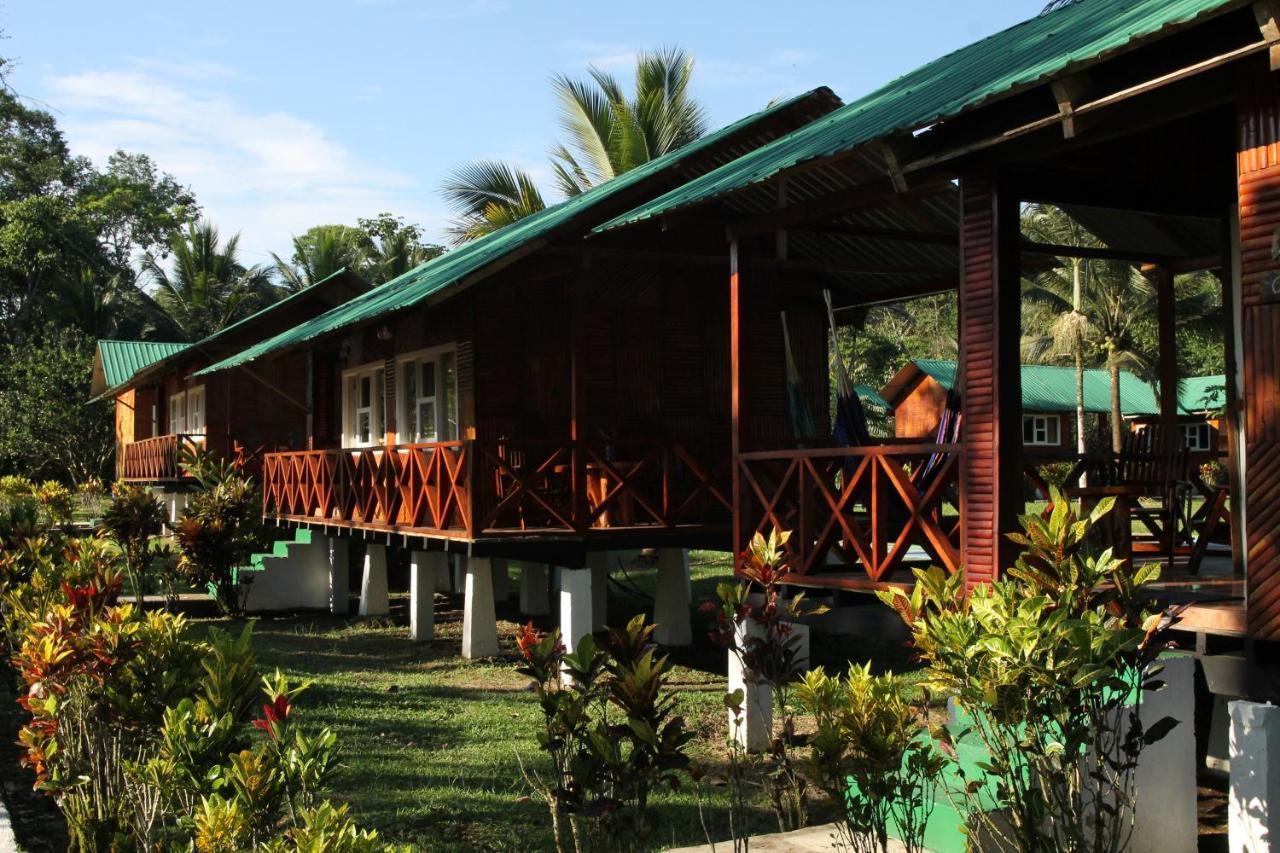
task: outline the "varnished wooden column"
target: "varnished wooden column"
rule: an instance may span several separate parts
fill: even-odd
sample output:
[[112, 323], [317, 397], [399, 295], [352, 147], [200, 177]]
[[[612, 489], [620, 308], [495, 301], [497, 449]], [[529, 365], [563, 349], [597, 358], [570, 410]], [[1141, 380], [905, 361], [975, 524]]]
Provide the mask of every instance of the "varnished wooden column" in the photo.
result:
[[730, 243], [730, 264], [729, 297], [731, 421], [731, 450], [733, 525], [732, 538], [735, 555], [745, 546], [742, 537], [743, 492], [742, 488], [739, 455], [742, 447], [742, 422], [743, 414], [741, 381], [742, 329], [741, 294], [742, 249], [737, 239]]
[[1243, 499], [1248, 633], [1252, 639], [1280, 640], [1280, 304], [1270, 297], [1280, 279], [1280, 261], [1275, 248], [1280, 242], [1280, 78], [1269, 70], [1266, 58], [1260, 58], [1241, 74], [1237, 109], [1238, 123], [1237, 186], [1238, 192], [1241, 319], [1242, 413], [1244, 424], [1243, 495], [1233, 495], [1233, 500]]
[[994, 176], [981, 176], [961, 181], [961, 277], [959, 293], [959, 385], [963, 415], [961, 439], [964, 446], [960, 486], [962, 536], [961, 557], [969, 586], [998, 579], [1001, 570], [1012, 563], [1014, 552], [1004, 534], [1017, 529], [1017, 517], [1022, 508], [1022, 478], [1020, 352], [1019, 208], [1017, 196]]

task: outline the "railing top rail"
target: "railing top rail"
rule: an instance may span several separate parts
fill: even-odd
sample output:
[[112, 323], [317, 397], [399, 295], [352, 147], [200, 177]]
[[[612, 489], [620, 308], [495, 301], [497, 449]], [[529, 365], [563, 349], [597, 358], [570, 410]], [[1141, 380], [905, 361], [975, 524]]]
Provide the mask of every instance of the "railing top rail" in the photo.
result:
[[414, 450], [448, 449], [464, 447], [471, 442], [463, 440], [453, 440], [449, 441], [390, 445], [375, 445], [371, 446], [271, 451], [264, 452], [263, 457], [288, 457], [338, 455], [343, 453], [354, 454], [369, 452], [406, 452]]
[[908, 444], [874, 445], [851, 447], [792, 449], [790, 450], [760, 451], [739, 453], [739, 458], [746, 461], [764, 461], [803, 458], [813, 459], [873, 456], [919, 456], [937, 453], [960, 453], [964, 446], [958, 443], [942, 444]]

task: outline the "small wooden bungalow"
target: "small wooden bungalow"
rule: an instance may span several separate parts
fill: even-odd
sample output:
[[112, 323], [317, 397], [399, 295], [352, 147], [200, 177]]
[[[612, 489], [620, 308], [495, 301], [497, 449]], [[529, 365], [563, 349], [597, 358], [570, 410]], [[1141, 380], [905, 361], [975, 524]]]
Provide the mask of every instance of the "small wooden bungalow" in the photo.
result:
[[[1069, 450], [1077, 447], [1077, 394], [1075, 369], [1070, 367], [1025, 364], [1021, 366], [1022, 416], [1022, 444], [1031, 454]], [[908, 362], [879, 393], [894, 413], [894, 436], [899, 439], [931, 439], [935, 437], [947, 406], [948, 394], [957, 388], [957, 361], [920, 359]], [[1105, 439], [1111, 408], [1111, 379], [1108, 370], [1090, 369], [1084, 372], [1084, 409], [1086, 416], [1086, 440], [1092, 435]], [[1120, 372], [1120, 403], [1123, 416], [1132, 422], [1159, 415], [1159, 405], [1155, 394], [1147, 383], [1127, 370]], [[1100, 440], [1092, 440], [1089, 445], [1105, 444]]]
[[203, 444], [227, 457], [254, 464], [264, 450], [299, 442], [305, 433], [308, 388], [304, 363], [279, 362], [263, 370], [201, 378], [193, 376], [199, 369], [258, 340], [277, 333], [368, 290], [368, 285], [359, 277], [344, 270], [194, 343], [165, 343], [103, 340], [97, 344], [90, 391], [95, 398], [110, 398], [115, 402], [116, 477], [178, 493], [188, 486], [178, 463], [183, 446]]

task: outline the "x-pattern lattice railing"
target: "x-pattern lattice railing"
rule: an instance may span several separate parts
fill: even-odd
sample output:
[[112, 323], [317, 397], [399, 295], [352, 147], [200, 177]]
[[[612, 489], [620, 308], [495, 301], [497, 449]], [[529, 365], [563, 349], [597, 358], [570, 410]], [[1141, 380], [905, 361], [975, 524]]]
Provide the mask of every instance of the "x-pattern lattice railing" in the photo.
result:
[[204, 442], [205, 437], [201, 435], [167, 434], [124, 444], [123, 451], [122, 480], [177, 480], [185, 476], [180, 466], [181, 449]]
[[710, 467], [683, 447], [668, 444], [634, 443], [600, 447], [570, 442], [501, 441], [487, 447], [468, 441], [369, 448], [268, 453], [263, 458], [264, 515], [318, 520], [355, 526], [433, 531], [456, 535], [499, 534], [512, 531], [585, 533], [592, 530], [642, 527], [672, 529], [687, 525], [714, 524], [726, 529], [731, 517], [729, 460]]
[[959, 526], [950, 507], [959, 505], [955, 490], [960, 469], [960, 446], [922, 444], [748, 453], [739, 455], [740, 496], [737, 549], [743, 550], [752, 534], [776, 529], [792, 531], [786, 548], [792, 571], [806, 575], [826, 569], [833, 554], [847, 568], [859, 566], [870, 584], [888, 583], [915, 545], [933, 562], [952, 572], [960, 569]]

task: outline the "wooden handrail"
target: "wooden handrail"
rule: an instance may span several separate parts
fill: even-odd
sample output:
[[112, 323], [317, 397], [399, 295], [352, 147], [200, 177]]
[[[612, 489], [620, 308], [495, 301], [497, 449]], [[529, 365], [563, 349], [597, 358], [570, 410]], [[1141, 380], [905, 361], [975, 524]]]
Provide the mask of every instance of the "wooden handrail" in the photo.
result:
[[[959, 505], [957, 487], [963, 452], [961, 444], [919, 444], [768, 451], [739, 454], [738, 465], [743, 494], [737, 509], [740, 540], [734, 545], [741, 554], [753, 534], [774, 529], [792, 531], [785, 549], [791, 570], [804, 577], [834, 569], [842, 579], [833, 583], [856, 588], [891, 582], [913, 545], [922, 548], [933, 563], [953, 572], [960, 569], [960, 531], [958, 519], [946, 514], [948, 504]], [[839, 568], [827, 565], [832, 554], [843, 564]]]
[[188, 434], [184, 433], [157, 436], [126, 443], [123, 448], [122, 480], [179, 480], [186, 476], [179, 465], [182, 448], [206, 442], [208, 438], [203, 434]]
[[685, 448], [668, 443], [608, 442], [609, 449], [625, 449], [624, 459], [601, 444], [534, 440], [502, 440], [485, 446], [469, 440], [392, 446], [266, 453], [263, 458], [264, 516], [436, 534], [456, 537], [538, 531], [583, 534], [593, 530], [719, 524], [726, 527], [731, 515], [728, 486], [729, 460], [717, 466], [705, 465]]

